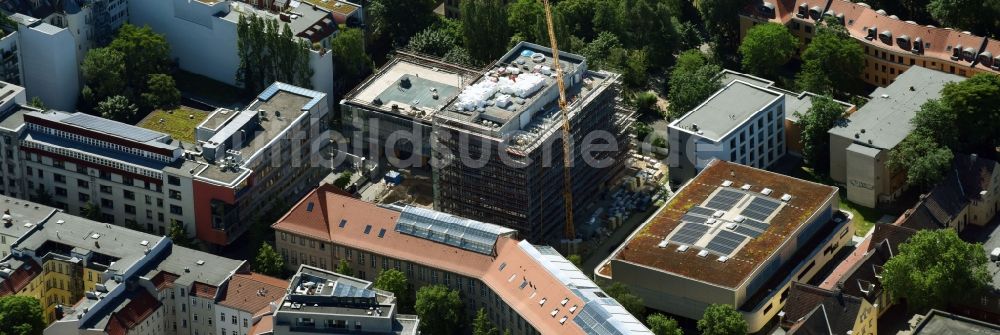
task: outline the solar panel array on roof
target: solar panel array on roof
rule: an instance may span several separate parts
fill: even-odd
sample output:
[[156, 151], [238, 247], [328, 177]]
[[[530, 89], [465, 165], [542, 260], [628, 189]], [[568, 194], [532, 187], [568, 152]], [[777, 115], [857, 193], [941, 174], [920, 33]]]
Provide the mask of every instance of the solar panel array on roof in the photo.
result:
[[687, 212], [690, 214], [703, 215], [701, 216], [711, 217], [715, 212], [715, 210], [709, 208], [698, 206], [694, 206]]
[[374, 291], [366, 289], [359, 288], [355, 286], [344, 284], [337, 281], [334, 286], [333, 296], [337, 297], [346, 298], [375, 298], [376, 295]]
[[63, 122], [69, 124], [95, 131], [105, 133], [138, 142], [149, 142], [160, 138], [167, 135], [158, 132], [94, 116], [82, 113], [76, 113], [62, 120]]
[[741, 213], [742, 216], [760, 221], [764, 221], [780, 206], [780, 202], [762, 197], [754, 197], [749, 204]]
[[708, 221], [708, 217], [701, 216], [699, 215], [686, 214], [682, 217], [682, 221], [689, 222], [699, 223], [703, 224], [707, 222]]
[[471, 251], [489, 255], [493, 253], [494, 246], [499, 236], [515, 233], [515, 230], [495, 225], [459, 217], [427, 209], [408, 206], [401, 213], [394, 230], [401, 233], [457, 247]]
[[751, 219], [747, 219], [741, 224], [746, 225], [755, 228], [762, 231], [766, 231], [768, 229], [769, 225], [765, 223]]
[[710, 241], [706, 247], [707, 250], [719, 253], [723, 255], [729, 255], [745, 241], [748, 237], [732, 232], [723, 230], [718, 232], [718, 234]]
[[706, 225], [694, 223], [683, 223], [676, 231], [670, 239], [673, 242], [688, 245], [692, 245], [701, 238], [708, 231], [710, 227]]
[[709, 200], [705, 207], [725, 211], [732, 209], [743, 197], [745, 193], [725, 188], [720, 188], [717, 194]]
[[745, 235], [752, 238], [756, 238], [762, 234], [761, 232], [750, 228], [746, 226], [740, 225], [734, 231], [743, 235]]

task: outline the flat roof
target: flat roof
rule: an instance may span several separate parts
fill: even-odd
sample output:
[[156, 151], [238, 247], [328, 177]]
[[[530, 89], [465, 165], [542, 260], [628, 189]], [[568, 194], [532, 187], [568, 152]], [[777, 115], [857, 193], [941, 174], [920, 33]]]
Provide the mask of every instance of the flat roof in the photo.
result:
[[704, 137], [716, 140], [720, 140], [728, 133], [750, 118], [782, 97], [781, 93], [745, 82], [741, 80], [734, 80], [725, 86], [688, 113], [672, 123], [671, 127], [692, 131], [700, 131]]
[[1000, 334], [1000, 325], [993, 324], [933, 309], [923, 319], [912, 332], [913, 335], [934, 334]]
[[928, 69], [914, 65], [896, 78], [895, 82], [887, 87], [877, 89], [872, 93], [871, 100], [848, 118], [847, 121], [830, 130], [829, 133], [880, 149], [892, 149], [904, 139], [912, 130], [913, 126], [910, 122], [922, 105], [932, 99], [938, 99], [945, 84], [965, 80], [961, 76]]
[[[799, 229], [812, 214], [823, 209], [823, 205], [830, 199], [837, 196], [837, 188], [725, 161], [713, 160], [705, 169], [675, 194], [673, 198], [652, 217], [640, 226], [637, 230], [610, 259], [630, 263], [729, 288], [737, 288], [765, 261], [772, 258], [777, 250]], [[684, 252], [677, 252], [680, 245], [673, 237], [680, 233], [682, 225], [689, 225], [694, 207], [710, 207], [720, 189], [748, 191], [782, 204], [767, 217], [765, 225], [752, 224], [763, 228], [756, 237], [750, 237], [735, 248], [724, 263], [719, 261], [720, 252], [711, 252], [706, 256], [699, 256], [701, 240]], [[710, 230], [730, 230], [725, 224], [738, 208], [740, 215], [749, 220], [755, 210], [746, 210], [754, 206], [750, 197], [722, 200], [723, 204], [738, 203], [722, 217], [723, 222], [712, 224]], [[599, 271], [602, 275], [613, 276], [613, 265], [606, 263]], [[786, 194], [792, 196], [787, 202], [779, 199]], [[769, 197], [760, 192], [766, 188], [771, 190]], [[749, 189], [742, 190], [749, 183]], [[663, 241], [669, 242], [661, 247]]]
[[[9, 227], [5, 224], [0, 223], [0, 234], [17, 238], [24, 235], [36, 225], [45, 221], [48, 217], [56, 212], [55, 208], [26, 201], [0, 194], [0, 215], [9, 215], [11, 222]], [[9, 241], [10, 244], [15, 241]]]
[[331, 35], [339, 29], [331, 13], [327, 8], [312, 5], [298, 1], [290, 1], [288, 11], [278, 14], [255, 8], [250, 4], [234, 2], [230, 5], [235, 9], [230, 11], [222, 18], [231, 22], [238, 22], [240, 15], [249, 14], [279, 21], [279, 25], [287, 24], [295, 37], [306, 38], [315, 42]]
[[[389, 318], [391, 309], [395, 308], [395, 301], [394, 297], [382, 294], [372, 289], [372, 283], [370, 282], [301, 264], [299, 270], [289, 282], [288, 293], [279, 304], [277, 311], [295, 313], [301, 312], [308, 313], [319, 313], [333, 315], [369, 316], [375, 318]], [[374, 298], [379, 308], [385, 308], [384, 314], [370, 314], [369, 306], [359, 306], [337, 301], [336, 298]]]
[[349, 15], [360, 9], [360, 6], [349, 2], [344, 1], [332, 0], [304, 0], [301, 2], [305, 2], [317, 6], [321, 7], [329, 11], [334, 12], [345, 15]]
[[[813, 99], [819, 95], [808, 91], [798, 92], [789, 91], [775, 86], [773, 81], [727, 69], [723, 69], [718, 77], [720, 83], [725, 85], [737, 80], [743, 81], [752, 85], [773, 90], [785, 96], [785, 119], [796, 123], [799, 119], [798, 114], [806, 114], [811, 107]], [[845, 110], [851, 109], [855, 105], [834, 99], [834, 101], [844, 106]]]
[[[457, 96], [461, 88], [474, 80], [479, 75], [472, 70], [466, 69], [425, 57], [400, 53], [397, 53], [394, 59], [347, 95], [344, 99], [353, 103], [361, 104], [368, 108], [429, 122], [432, 118], [433, 114], [445, 107], [450, 100]], [[394, 111], [393, 104], [399, 108]]]

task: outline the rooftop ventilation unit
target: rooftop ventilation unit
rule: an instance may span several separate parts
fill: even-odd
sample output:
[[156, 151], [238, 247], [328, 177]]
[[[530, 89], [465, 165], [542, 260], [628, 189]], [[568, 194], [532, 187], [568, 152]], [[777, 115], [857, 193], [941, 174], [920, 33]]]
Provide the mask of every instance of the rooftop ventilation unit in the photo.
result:
[[784, 194], [781, 198], [782, 201], [787, 202], [791, 200], [792, 198], [793, 197], [789, 194]]
[[701, 250], [697, 255], [700, 257], [705, 257], [710, 253], [706, 250]]
[[744, 222], [746, 218], [744, 216], [740, 215], [739, 215], [734, 218], [734, 221], [740, 223]]
[[675, 250], [678, 252], [686, 252], [689, 248], [689, 246], [687, 245], [681, 245]]
[[728, 256], [719, 256], [717, 260], [722, 263], [726, 262], [729, 258]]
[[718, 218], [723, 217], [721, 216], [725, 215], [725, 211], [716, 211], [713, 215], [713, 217]]
[[723, 187], [728, 187], [732, 185], [733, 183], [733, 182], [729, 180], [725, 180], [722, 184]]
[[146, 240], [142, 240], [140, 243], [140, 245], [145, 246], [147, 246], [149, 243], [150, 242]]
[[668, 242], [667, 240], [662, 240], [657, 246], [660, 248], [665, 248], [667, 246]]
[[750, 189], [752, 186], [749, 184], [745, 184], [740, 188], [745, 191], [751, 190]]
[[200, 266], [205, 264], [205, 261], [203, 260], [199, 260], [195, 262], [197, 263], [196, 264]]
[[706, 223], [710, 225], [713, 225], [718, 222], [718, 220], [714, 218], [709, 218], [711, 219], [706, 220]]
[[760, 191], [761, 194], [765, 195], [769, 195], [774, 191], [769, 188], [764, 188], [764, 189]]
[[730, 230], [735, 230], [738, 224], [730, 222], [732, 223], [726, 223], [726, 228]]

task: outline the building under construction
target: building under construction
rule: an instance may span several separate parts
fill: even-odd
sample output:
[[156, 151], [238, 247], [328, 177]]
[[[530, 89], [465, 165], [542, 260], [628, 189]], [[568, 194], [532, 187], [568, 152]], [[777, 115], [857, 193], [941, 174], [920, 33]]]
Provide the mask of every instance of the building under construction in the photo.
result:
[[[563, 156], [561, 127], [563, 118], [557, 102], [559, 92], [550, 48], [523, 42], [517, 45], [461, 92], [433, 117], [434, 205], [439, 210], [461, 216], [517, 229], [524, 238], [536, 242], [559, 239], [566, 220], [563, 198]], [[560, 52], [559, 56], [569, 104], [567, 108], [572, 136], [572, 194], [575, 216], [583, 217], [589, 203], [598, 197], [624, 165], [624, 158], [628, 151], [628, 128], [633, 119], [631, 113], [618, 108], [619, 76], [613, 73], [588, 71], [586, 60], [581, 56]]]

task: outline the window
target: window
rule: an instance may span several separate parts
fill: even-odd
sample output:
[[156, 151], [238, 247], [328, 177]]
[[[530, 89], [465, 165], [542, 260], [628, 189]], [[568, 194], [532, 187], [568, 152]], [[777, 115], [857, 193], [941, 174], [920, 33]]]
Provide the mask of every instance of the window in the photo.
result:
[[113, 191], [111, 186], [105, 185], [99, 185], [100, 192], [102, 193], [109, 194], [113, 194]]
[[231, 317], [231, 322], [233, 325], [237, 325], [237, 317], [238, 316], [234, 315], [232, 316]]
[[114, 208], [114, 204], [112, 200], [103, 198], [101, 200], [101, 206], [105, 208], [112, 209]]
[[131, 214], [136, 214], [136, 207], [131, 205], [126, 204], [124, 207], [126, 213]]
[[55, 182], [63, 184], [67, 183], [66, 182], [66, 178], [64, 175], [58, 174], [54, 174], [53, 173]]
[[135, 193], [131, 191], [127, 190], [124, 190], [123, 192], [124, 198], [125, 198], [129, 200], [135, 200]]
[[168, 184], [176, 186], [180, 186], [180, 180], [178, 177], [174, 176], [168, 176]]
[[804, 28], [806, 33], [812, 33], [813, 27], [809, 25], [805, 25]]
[[86, 189], [89, 188], [89, 182], [84, 180], [77, 180], [77, 183], [78, 187]]
[[176, 190], [171, 189], [170, 191], [169, 189], [169, 197], [172, 199], [178, 200], [182, 200], [181, 192]]
[[170, 205], [170, 212], [171, 214], [182, 215], [183, 213], [182, 208], [179, 206], [174, 205]]
[[66, 189], [62, 187], [55, 187], [55, 194], [58, 196], [67, 196], [67, 194], [68, 194]]

